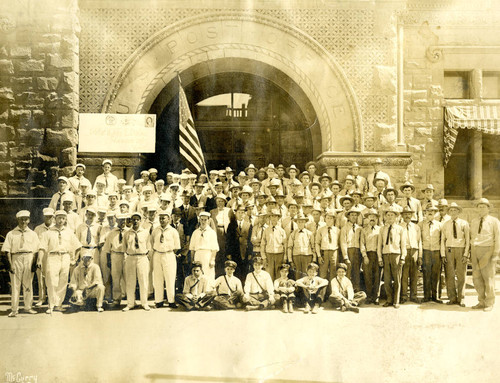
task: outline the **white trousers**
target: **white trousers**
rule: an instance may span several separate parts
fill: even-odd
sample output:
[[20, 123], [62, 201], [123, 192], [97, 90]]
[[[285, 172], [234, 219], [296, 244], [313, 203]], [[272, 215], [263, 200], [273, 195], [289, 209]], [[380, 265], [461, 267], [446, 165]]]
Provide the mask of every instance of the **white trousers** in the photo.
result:
[[150, 267], [147, 255], [128, 255], [125, 262], [125, 266], [127, 298], [127, 306], [131, 308], [135, 306], [135, 294], [136, 282], [138, 281], [139, 284], [141, 305], [147, 305], [149, 278], [149, 269]]
[[12, 312], [17, 312], [18, 310], [20, 293], [22, 284], [23, 290], [24, 308], [29, 311], [32, 307], [33, 297], [33, 289], [32, 285], [33, 279], [33, 274], [31, 270], [34, 255], [31, 253], [12, 254], [12, 269], [14, 270], [14, 274], [10, 273], [12, 296], [11, 300]]
[[176, 257], [174, 252], [161, 253], [155, 251], [153, 255], [153, 280], [154, 286], [155, 302], [159, 303], [163, 302], [164, 293], [164, 284], [166, 285], [167, 297], [169, 303], [175, 303], [175, 282], [177, 267]]
[[113, 284], [113, 288], [112, 292], [113, 300], [121, 300], [121, 297], [126, 295], [125, 282], [125, 271], [124, 267], [125, 263], [125, 253], [118, 253], [111, 251], [111, 272]]
[[68, 282], [70, 263], [70, 256], [68, 253], [64, 254], [51, 254], [49, 253], [47, 257], [46, 276], [46, 280], [49, 303], [49, 308], [53, 308], [56, 306], [61, 306], [65, 297]]
[[194, 261], [198, 261], [201, 262], [204, 275], [211, 281], [215, 281], [215, 267], [211, 267], [209, 266], [211, 257], [212, 257], [212, 251], [210, 250], [197, 250], [195, 253], [194, 257]]
[[100, 259], [100, 264], [99, 264], [101, 271], [104, 287], [105, 285], [105, 297], [111, 297], [111, 273], [110, 269], [107, 264], [107, 254], [97, 251], [101, 254], [99, 255]]

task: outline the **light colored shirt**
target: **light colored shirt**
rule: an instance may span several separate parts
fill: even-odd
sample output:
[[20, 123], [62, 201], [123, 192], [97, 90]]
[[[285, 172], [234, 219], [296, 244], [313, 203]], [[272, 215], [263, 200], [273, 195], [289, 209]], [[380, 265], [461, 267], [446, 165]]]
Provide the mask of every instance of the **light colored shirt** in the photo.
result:
[[328, 281], [318, 276], [311, 277], [307, 276], [306, 276], [296, 281], [296, 285], [300, 287], [307, 288], [311, 288], [309, 287], [315, 288], [317, 289], [328, 285]]
[[125, 252], [129, 255], [140, 255], [147, 254], [151, 249], [151, 244], [149, 240], [149, 232], [141, 227], [136, 231], [131, 228], [124, 235], [124, 246]]
[[419, 255], [423, 254], [422, 253], [422, 242], [421, 229], [419, 225], [409, 221], [408, 225], [403, 221], [400, 225], [404, 229], [406, 236], [406, 243], [407, 249], [419, 249]]
[[96, 263], [91, 262], [88, 267], [85, 267], [82, 261], [73, 271], [71, 276], [70, 287], [74, 290], [83, 290], [94, 285], [101, 285], [103, 284], [101, 272], [100, 268]]
[[[441, 255], [445, 257], [445, 252], [447, 247], [453, 247], [464, 248], [464, 256], [468, 257], [470, 241], [470, 227], [468, 222], [458, 217], [455, 221], [451, 219], [444, 223], [442, 228], [441, 239]], [[454, 221], [455, 223], [455, 232], [454, 229]]]
[[374, 225], [373, 227], [369, 226], [362, 229], [360, 239], [360, 246], [361, 252], [365, 257], [367, 254], [367, 252], [377, 252], [378, 248], [379, 239], [380, 231], [380, 226]]
[[61, 231], [54, 225], [51, 229], [42, 234], [42, 237], [40, 241], [40, 249], [44, 250], [48, 253], [55, 252], [72, 253], [78, 249], [82, 246], [73, 231], [65, 227]]
[[340, 244], [343, 256], [347, 258], [347, 248], [360, 248], [360, 240], [361, 226], [348, 222], [340, 231]]
[[347, 298], [350, 302], [354, 297], [354, 292], [352, 284], [350, 280], [346, 277], [340, 278], [337, 277], [332, 279], [331, 284], [331, 297], [335, 297], [340, 299], [343, 298]]
[[230, 277], [226, 275], [222, 275], [216, 279], [214, 287], [218, 295], [230, 295], [235, 292], [243, 293], [243, 289], [242, 284], [239, 278], [235, 277], [234, 275]]
[[255, 271], [251, 273], [247, 274], [245, 282], [244, 291], [246, 294], [261, 293], [265, 291], [270, 295], [274, 295], [274, 288], [272, 280], [270, 274], [263, 270]]
[[[104, 245], [102, 249], [103, 254], [114, 252], [123, 253], [125, 252], [124, 239], [124, 234], [128, 229], [125, 227], [121, 229], [116, 226], [107, 236]], [[122, 237], [120, 242], [120, 229], [122, 232]]]
[[339, 240], [340, 230], [335, 226], [324, 226], [319, 228], [317, 232], [315, 237], [316, 251], [321, 250], [337, 250], [339, 246]]
[[57, 208], [62, 209], [63, 205], [62, 200], [59, 204], [59, 202], [63, 195], [69, 195], [72, 199], [74, 206], [72, 207], [76, 207], [76, 202], [75, 195], [68, 189], [67, 189], [63, 192], [57, 192], [53, 195], [49, 204], [49, 207], [55, 210], [57, 210]]
[[18, 226], [6, 234], [5, 240], [2, 247], [2, 252], [8, 252], [12, 254], [24, 252], [31, 252], [35, 253], [39, 251], [40, 244], [38, 235], [32, 230], [28, 227], [22, 231]]
[[411, 220], [414, 221], [420, 222], [423, 218], [422, 206], [421, 205], [420, 200], [417, 199], [413, 197], [408, 198], [404, 196], [403, 196], [399, 202], [399, 205], [403, 208], [407, 206], [409, 206], [414, 213], [412, 215]]
[[293, 231], [288, 240], [288, 253], [289, 257], [299, 255], [310, 255], [315, 253], [314, 246], [313, 236], [312, 232], [305, 228], [301, 230], [297, 229]]
[[203, 230], [200, 228], [196, 229], [193, 233], [190, 240], [189, 249], [190, 251], [204, 250], [219, 251], [219, 247], [217, 239], [217, 235], [215, 231], [208, 226]]
[[[79, 225], [76, 231], [76, 237], [84, 247], [96, 247], [104, 242], [100, 237], [100, 233], [102, 229], [102, 226], [98, 224], [94, 221], [90, 226], [85, 223]], [[88, 231], [90, 228], [90, 241], [87, 241], [88, 237]]]
[[212, 290], [212, 286], [208, 279], [205, 275], [201, 275], [199, 279], [192, 275], [189, 275], [185, 280], [184, 284], [183, 293], [186, 294], [191, 294], [197, 296], [203, 293], [206, 293]]
[[498, 255], [500, 251], [500, 223], [498, 219], [492, 216], [488, 215], [483, 219], [481, 230], [481, 234], [479, 231], [480, 218], [476, 218], [472, 220], [471, 225], [471, 244], [474, 246], [489, 246], [493, 247], [493, 253]]
[[253, 246], [253, 251], [256, 252], [260, 252], [260, 247], [262, 240], [262, 236], [264, 231], [267, 226], [266, 224], [262, 225], [258, 224], [252, 227], [251, 238], [251, 242]]
[[150, 237], [153, 250], [160, 252], [170, 252], [178, 250], [181, 248], [179, 234], [177, 230], [168, 224], [164, 230], [161, 226], [156, 227], [153, 231]]
[[53, 225], [53, 224], [50, 226], [46, 226], [45, 223], [43, 223], [37, 226], [36, 226], [34, 230], [36, 234], [37, 234], [40, 239], [42, 235], [42, 234], [50, 229]]
[[94, 190], [96, 190], [96, 187], [97, 181], [102, 181], [102, 182], [105, 186], [105, 194], [109, 194], [110, 193], [118, 190], [118, 179], [114, 174], [110, 173], [106, 175], [104, 173], [97, 176], [94, 185]]
[[437, 220], [430, 221], [424, 220], [419, 223], [420, 228], [421, 232], [422, 242], [422, 248], [425, 250], [436, 251], [441, 250], [441, 225]]
[[[379, 244], [378, 252], [379, 260], [382, 260], [382, 254], [401, 254], [402, 259], [406, 258], [407, 251], [406, 240], [406, 236], [402, 227], [396, 224], [391, 225], [387, 224], [382, 227], [380, 231]], [[389, 228], [391, 229], [389, 233]]]
[[278, 226], [274, 226], [270, 225], [265, 229], [262, 237], [261, 246], [261, 252], [264, 257], [266, 253], [283, 253], [286, 243], [286, 235], [285, 231], [282, 227]]

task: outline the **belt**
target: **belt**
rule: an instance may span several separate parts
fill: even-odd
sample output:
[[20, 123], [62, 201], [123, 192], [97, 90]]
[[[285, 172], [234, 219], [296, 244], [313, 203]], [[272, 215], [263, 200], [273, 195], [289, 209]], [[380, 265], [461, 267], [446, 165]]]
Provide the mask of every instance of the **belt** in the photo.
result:
[[293, 256], [311, 256], [314, 254], [293, 254]]
[[97, 246], [82, 246], [82, 248], [87, 249], [96, 249], [99, 247]]
[[130, 256], [139, 256], [146, 255], [149, 253], [140, 253], [132, 254], [126, 253]]
[[111, 251], [112, 253], [117, 254], [121, 254], [122, 255], [126, 253], [122, 252], [119, 252], [112, 250]]
[[165, 251], [161, 251], [154, 249], [153, 249], [154, 252], [160, 253], [162, 254], [171, 253], [175, 252], [172, 250]]
[[30, 254], [34, 252], [30, 251], [19, 251], [21, 252], [12, 253], [12, 255], [26, 254]]
[[68, 254], [68, 253], [67, 251], [63, 252], [53, 251], [48, 253], [50, 254], [48, 255], [52, 254], [61, 255]]

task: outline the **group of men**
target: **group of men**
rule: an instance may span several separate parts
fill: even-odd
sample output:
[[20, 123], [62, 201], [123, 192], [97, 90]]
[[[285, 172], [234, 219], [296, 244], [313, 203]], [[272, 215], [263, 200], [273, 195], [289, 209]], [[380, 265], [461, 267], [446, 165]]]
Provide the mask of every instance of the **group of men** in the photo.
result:
[[277, 304], [286, 312], [293, 312], [294, 303], [304, 306], [304, 312], [316, 313], [327, 295], [338, 309], [357, 311], [362, 302], [379, 305], [382, 280], [386, 297], [384, 305], [397, 307], [408, 300], [421, 303], [416, 293], [420, 267], [423, 273], [424, 302], [433, 301], [441, 303], [442, 270], [445, 276], [448, 304], [464, 306], [466, 266], [471, 263], [479, 303], [472, 308], [491, 311], [495, 301], [494, 288], [495, 267], [500, 251], [500, 221], [489, 214], [490, 204], [484, 197], [476, 203], [478, 216], [469, 223], [460, 217], [462, 207], [444, 200], [435, 201], [433, 185], [424, 187], [422, 201], [416, 198], [414, 184], [406, 182], [396, 188], [382, 168], [382, 161], [377, 158], [368, 177], [360, 176], [360, 166], [354, 162], [342, 184], [325, 173], [317, 174], [317, 165], [311, 161], [301, 173], [295, 165], [287, 167], [270, 165], [259, 170], [251, 164], [236, 176], [231, 168], [197, 175], [186, 169], [180, 174], [168, 173], [164, 182], [154, 168], [141, 172], [141, 178], [130, 184], [112, 174], [112, 162], [105, 159], [102, 164], [103, 173], [97, 177], [93, 186], [85, 176], [85, 165], [77, 164], [72, 178], [59, 177], [57, 191], [43, 212], [44, 222], [33, 231], [29, 228], [30, 212], [23, 209], [16, 214], [18, 226], [8, 233], [2, 248], [9, 260], [12, 292], [12, 318], [18, 314], [20, 289], [22, 285], [25, 311], [33, 314], [33, 273], [37, 273], [40, 307], [48, 295], [47, 313], [64, 310], [63, 305], [69, 286], [71, 307], [84, 306], [90, 297], [96, 299], [97, 311], [102, 312], [105, 300], [110, 307], [118, 307], [126, 296], [125, 312], [135, 307], [137, 283], [141, 307], [149, 311], [148, 296], [154, 295], [155, 307], [163, 307], [166, 295], [168, 306], [174, 308], [180, 303], [187, 309], [269, 308]]

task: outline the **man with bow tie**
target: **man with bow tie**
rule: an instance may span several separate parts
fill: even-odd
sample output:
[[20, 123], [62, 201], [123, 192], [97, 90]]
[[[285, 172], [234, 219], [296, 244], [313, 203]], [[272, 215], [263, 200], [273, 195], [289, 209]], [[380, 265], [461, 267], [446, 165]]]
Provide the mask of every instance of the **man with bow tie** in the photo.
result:
[[211, 282], [215, 282], [215, 269], [216, 255], [219, 250], [219, 245], [216, 232], [208, 225], [209, 220], [211, 216], [209, 212], [201, 212], [198, 217], [200, 226], [193, 233], [190, 240], [189, 249], [191, 252], [191, 258], [195, 261], [199, 262], [205, 275]]
[[92, 262], [93, 257], [91, 253], [87, 253], [82, 256], [82, 261], [73, 271], [69, 287], [73, 292], [69, 302], [77, 307], [81, 307], [85, 305], [88, 298], [97, 298], [96, 306], [98, 312], [103, 312], [103, 301], [105, 289], [102, 279], [101, 271], [98, 265]]

